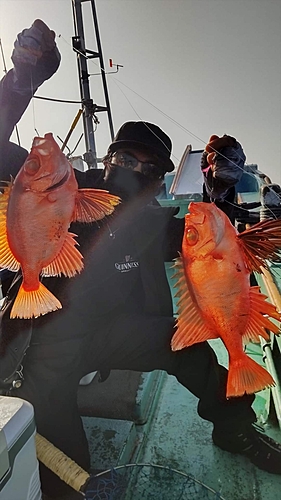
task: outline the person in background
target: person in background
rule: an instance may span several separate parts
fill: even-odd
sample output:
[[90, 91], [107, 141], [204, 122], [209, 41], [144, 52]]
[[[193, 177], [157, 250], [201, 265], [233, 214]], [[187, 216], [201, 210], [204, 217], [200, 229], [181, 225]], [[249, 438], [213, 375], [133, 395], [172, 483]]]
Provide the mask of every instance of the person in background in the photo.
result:
[[[88, 445], [77, 405], [77, 390], [80, 379], [85, 375], [97, 370], [106, 378], [111, 369], [143, 371], [163, 370], [176, 377], [181, 384], [198, 398], [198, 415], [214, 424], [213, 440], [216, 445], [227, 451], [244, 455], [258, 467], [272, 473], [281, 474], [281, 446], [254, 427], [256, 416], [252, 408], [254, 395], [225, 399], [227, 370], [218, 363], [215, 353], [206, 341], [173, 353], [170, 344], [175, 328], [171, 294], [165, 271], [165, 261], [172, 261], [180, 251], [184, 228], [184, 220], [176, 217], [177, 208], [158, 206], [155, 198], [164, 180], [165, 173], [173, 171], [174, 165], [171, 159], [172, 144], [168, 135], [155, 124], [139, 121], [124, 123], [109, 146], [102, 171], [92, 169], [85, 172], [75, 171], [79, 187], [92, 187], [106, 189], [123, 199], [111, 217], [90, 225], [72, 224], [70, 231], [76, 233], [86, 269], [74, 278], [43, 278], [46, 285], [63, 304], [61, 310], [34, 319], [31, 324], [32, 331], [31, 339], [23, 360], [23, 383], [19, 389], [9, 388], [7, 394], [25, 399], [34, 405], [36, 426], [39, 432], [87, 471], [90, 466]], [[40, 469], [43, 492], [51, 498], [68, 498], [70, 489], [42, 465]], [[13, 325], [22, 330], [30, 324], [30, 320], [11, 320], [6, 316], [6, 326]], [[10, 89], [6, 85], [6, 100], [14, 91], [13, 83]], [[30, 73], [30, 66], [27, 62], [27, 72]]]

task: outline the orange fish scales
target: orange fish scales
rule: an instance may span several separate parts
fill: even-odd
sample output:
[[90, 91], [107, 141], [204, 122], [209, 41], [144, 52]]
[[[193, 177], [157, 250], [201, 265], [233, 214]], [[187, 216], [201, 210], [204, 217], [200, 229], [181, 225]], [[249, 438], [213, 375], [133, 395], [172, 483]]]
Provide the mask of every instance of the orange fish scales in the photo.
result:
[[171, 341], [172, 351], [214, 338], [222, 338], [229, 355], [229, 372], [226, 393], [227, 397], [241, 396], [245, 393], [252, 393], [273, 385], [274, 381], [266, 370], [246, 355], [243, 349], [243, 343], [251, 340], [258, 341], [260, 335], [267, 339], [267, 329], [278, 334], [279, 328], [270, 320], [273, 318], [280, 322], [281, 316], [274, 306], [266, 301], [267, 297], [259, 292], [259, 287], [250, 287], [250, 272], [254, 269], [262, 273], [262, 267], [267, 268], [267, 257], [278, 254], [281, 247], [280, 237], [274, 237], [274, 231], [281, 222], [259, 223], [257, 230], [260, 236], [256, 237], [255, 227], [239, 235], [225, 214], [213, 204], [201, 203], [190, 203], [189, 212], [185, 217], [185, 228], [182, 246], [182, 252], [176, 263], [176, 296], [178, 300], [178, 312], [177, 329]]
[[40, 275], [57, 276], [63, 274], [68, 277], [72, 277], [83, 270], [83, 257], [78, 250], [74, 234], [67, 232], [72, 221], [92, 222], [112, 213], [120, 199], [106, 191], [93, 189], [79, 189], [72, 167], [53, 138], [52, 134], [46, 134], [44, 138], [36, 137], [33, 141], [31, 151], [15, 179], [9, 186], [5, 188], [0, 200], [0, 267], [12, 270], [22, 269], [23, 280], [11, 312], [11, 317], [28, 318], [40, 316], [61, 308], [61, 303], [40, 281]]

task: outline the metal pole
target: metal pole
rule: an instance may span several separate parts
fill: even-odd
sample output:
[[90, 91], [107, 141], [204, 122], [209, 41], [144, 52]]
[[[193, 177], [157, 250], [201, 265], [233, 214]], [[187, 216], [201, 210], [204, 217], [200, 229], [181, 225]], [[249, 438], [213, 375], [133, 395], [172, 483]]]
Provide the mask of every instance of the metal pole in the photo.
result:
[[112, 116], [111, 112], [109, 96], [107, 87], [106, 76], [103, 58], [102, 51], [101, 41], [100, 39], [98, 23], [96, 10], [95, 5], [95, 0], [91, 0], [92, 10], [95, 29], [96, 38], [98, 51], [99, 55], [101, 69], [101, 73], [103, 85], [105, 100], [107, 111], [108, 118], [111, 137], [112, 141], [114, 137], [114, 132]]
[[273, 378], [275, 382], [275, 386], [271, 387], [271, 391], [273, 399], [276, 415], [280, 429], [281, 429], [281, 389], [277, 373], [274, 362], [270, 345], [262, 338], [260, 338], [261, 343], [264, 353], [264, 360], [267, 369]]
[[[80, 46], [79, 51], [81, 54], [77, 52], [77, 58], [79, 77], [80, 90], [82, 101], [90, 101], [90, 92], [89, 77], [85, 47], [85, 39], [83, 25], [81, 4], [84, 0], [72, 0], [73, 12], [75, 35]], [[83, 119], [85, 134], [85, 139], [86, 151], [92, 153], [92, 161], [90, 167], [97, 168], [97, 157], [94, 132], [92, 116], [87, 112], [87, 108], [84, 108]]]
[[[265, 359], [264, 359], [267, 369], [272, 376], [276, 383], [275, 387], [272, 387], [271, 389], [276, 415], [280, 428], [281, 430], [281, 388], [274, 362], [272, 353], [271, 342], [267, 342], [262, 338], [260, 337], [261, 344], [265, 355]], [[278, 311], [281, 311], [281, 300], [280, 293], [277, 287], [274, 282], [272, 274], [268, 270], [264, 269], [263, 270], [262, 278], [266, 288], [269, 297], [273, 305], [275, 305]], [[281, 347], [280, 338], [276, 338], [277, 343], [280, 351], [281, 351]]]

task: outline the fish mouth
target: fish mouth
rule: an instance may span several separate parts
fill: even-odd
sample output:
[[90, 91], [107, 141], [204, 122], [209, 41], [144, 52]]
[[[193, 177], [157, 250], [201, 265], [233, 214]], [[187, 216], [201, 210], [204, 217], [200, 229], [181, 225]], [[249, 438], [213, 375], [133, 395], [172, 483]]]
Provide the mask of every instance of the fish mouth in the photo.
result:
[[68, 180], [69, 174], [67, 171], [66, 174], [57, 182], [53, 184], [49, 187], [45, 189], [45, 192], [50, 192], [58, 188], [64, 184]]

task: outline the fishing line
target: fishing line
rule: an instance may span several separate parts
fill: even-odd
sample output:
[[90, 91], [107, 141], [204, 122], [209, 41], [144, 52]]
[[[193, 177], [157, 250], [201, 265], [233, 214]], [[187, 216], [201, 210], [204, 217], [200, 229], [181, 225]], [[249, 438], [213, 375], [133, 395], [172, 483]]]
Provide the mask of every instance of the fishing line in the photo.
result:
[[[141, 118], [133, 106], [129, 99], [116, 82], [120, 83], [120, 84], [125, 86], [129, 90], [130, 90], [162, 114], [176, 125], [189, 134], [204, 144], [208, 143], [202, 139], [198, 136], [182, 125], [164, 112], [145, 98], [128, 86], [119, 80], [115, 77], [112, 77], [115, 83], [118, 88], [122, 93], [138, 117]], [[89, 57], [85, 54], [75, 48], [74, 51], [92, 63], [99, 68], [99, 65]], [[71, 46], [64, 38], [61, 34], [57, 35], [64, 40], [67, 45]], [[100, 70], [106, 74], [106, 70], [100, 66]], [[228, 160], [235, 165], [237, 165], [232, 160]], [[177, 157], [173, 155], [176, 160], [179, 161]], [[212, 149], [218, 153], [214, 148]], [[240, 155], [237, 156], [241, 159]], [[163, 143], [167, 149], [167, 146]], [[224, 158], [228, 159], [227, 157]], [[156, 135], [158, 134], [153, 134]], [[225, 155], [220, 155], [223, 156]]]
[[[1, 37], [0, 39], [0, 46], [2, 59], [3, 65], [3, 70], [5, 74], [6, 75], [8, 71], [7, 70], [5, 58], [2, 42]], [[19, 137], [19, 132], [17, 124], [15, 126], [16, 137], [17, 136], [18, 145], [21, 146], [20, 135]]]
[[[133, 105], [132, 104], [129, 99], [116, 82], [117, 80], [114, 83], [116, 84], [120, 92], [121, 92], [132, 108], [137, 117], [142, 121], [143, 121], [146, 127], [149, 128], [137, 112]], [[99, 65], [93, 61], [87, 55], [82, 53], [82, 52], [75, 48], [73, 48], [74, 52], [78, 53], [89, 61], [93, 62], [98, 68]], [[169, 149], [162, 139], [153, 131], [150, 128], [150, 130], [160, 141], [169, 152]], [[63, 39], [67, 45], [70, 45], [61, 35], [58, 36]], [[107, 73], [104, 68], [103, 69], [100, 65], [101, 72]], [[179, 161], [179, 160], [172, 152], [172, 157]], [[89, 74], [89, 76], [93, 76], [95, 74]]]
[[[212, 149], [219, 154], [231, 163], [241, 169], [245, 173], [251, 176], [259, 181], [260, 185], [269, 185], [262, 179], [257, 175], [252, 172], [248, 172], [220, 152], [215, 150], [215, 148]], [[126, 99], [138, 117], [140, 117], [133, 106], [129, 99], [116, 82], [122, 83], [118, 79], [113, 77], [115, 83]], [[138, 94], [128, 86], [124, 84], [124, 86], [131, 90], [160, 112], [169, 118], [169, 116], [167, 115], [147, 100]], [[174, 123], [198, 139], [202, 142], [202, 140], [190, 131], [177, 122], [172, 118], [171, 119]], [[241, 210], [243, 210], [248, 213], [248, 209], [240, 206], [225, 199], [224, 202], [225, 202], [232, 206], [237, 207]], [[270, 207], [266, 205], [264, 205], [272, 215], [274, 219], [279, 218], [274, 213]], [[196, 184], [202, 188], [202, 183], [196, 180]], [[276, 192], [277, 197], [281, 200], [281, 196]], [[242, 160], [241, 155], [237, 154], [240, 159]], [[178, 160], [175, 155], [171, 155]]]
[[[111, 77], [119, 90], [123, 95], [131, 107], [138, 118], [143, 121], [141, 117], [138, 113], [128, 97], [122, 89], [121, 89], [119, 83], [125, 87], [147, 103], [155, 109], [173, 123], [180, 128], [185, 132], [191, 136], [204, 144], [204, 148], [207, 142], [177, 121], [141, 95], [123, 82], [115, 77]], [[246, 171], [242, 166], [238, 165], [232, 160], [227, 157], [219, 151], [214, 148], [212, 148], [214, 152], [218, 154], [232, 164], [237, 168], [237, 167], [252, 178], [257, 179], [260, 185], [268, 185], [263, 178], [253, 172]], [[96, 67], [100, 67], [101, 72], [107, 73], [105, 69], [92, 59], [82, 52], [75, 48], [71, 47], [71, 44], [61, 35], [57, 35], [78, 54], [86, 59], [92, 64], [93, 63]], [[276, 220], [277, 217], [269, 207], [265, 205], [265, 206], [273, 216]], [[236, 205], [227, 200], [223, 200], [227, 203], [231, 205], [236, 206]], [[197, 181], [196, 181], [201, 190], [203, 184]], [[179, 163], [179, 159], [172, 153], [172, 157], [176, 159]], [[242, 210], [248, 211], [246, 208], [238, 207]], [[241, 156], [237, 152], [237, 156], [242, 160]], [[162, 140], [158, 137], [167, 149], [168, 149]], [[154, 133], [155, 137], [158, 135]]]
[[[115, 83], [130, 105], [140, 120], [141, 118], [137, 112], [127, 96], [120, 87], [117, 83], [117, 81], [122, 84], [119, 80], [113, 77], [115, 81]], [[220, 152], [216, 151], [214, 147], [213, 150], [220, 154], [223, 157], [231, 163], [239, 168], [243, 171], [243, 174], [245, 172], [250, 175], [251, 175], [255, 178], [257, 177], [256, 175], [250, 172], [246, 172], [243, 168], [238, 165], [233, 161], [228, 158]], [[174, 123], [188, 132], [192, 135], [197, 138], [202, 142], [205, 142], [202, 140], [190, 131], [177, 122], [172, 118], [170, 118]], [[143, 98], [146, 102], [150, 104], [161, 113], [165, 115], [165, 116], [169, 118], [169, 116], [144, 98]], [[202, 189], [202, 183], [196, 180], [196, 184]], [[138, 96], [142, 98], [142, 96], [141, 96], [124, 84], [127, 88], [138, 95]], [[179, 163], [179, 159], [173, 154], [172, 155]], [[159, 138], [164, 145], [167, 149], [168, 149], [166, 145], [164, 143], [159, 137], [158, 140]], [[239, 154], [237, 154], [238, 157], [242, 160], [243, 160]], [[232, 204], [227, 200], [223, 200], [227, 203]], [[156, 136], [158, 135], [154, 133], [155, 137]], [[243, 210], [247, 211], [247, 208]]]
[[[143, 120], [140, 115], [139, 115], [134, 107], [126, 95], [118, 85], [116, 84], [120, 91], [124, 96], [126, 100], [127, 100], [129, 104], [132, 108], [135, 113], [140, 120], [143, 121]], [[159, 139], [168, 151], [169, 151], [169, 149], [162, 139], [158, 137], [158, 136], [155, 132], [150, 129], [149, 129], [153, 134], [154, 135]], [[172, 157], [179, 161], [179, 160], [172, 152]], [[148, 125], [147, 128], [149, 128]]]
[[[150, 102], [135, 91], [115, 77], [112, 77], [115, 83], [121, 92], [121, 90], [119, 86], [116, 82], [117, 82], [123, 85], [129, 90], [130, 90], [157, 110], [165, 116], [172, 121], [186, 132], [187, 132], [192, 136], [197, 139], [205, 145], [207, 142], [197, 136], [176, 121], [168, 115], [162, 111]], [[86, 59], [91, 63], [92, 63], [96, 66], [101, 68], [99, 69], [106, 74], [107, 73], [105, 69], [100, 66], [88, 56], [77, 49], [73, 49], [70, 43], [69, 43], [61, 34], [57, 36], [62, 39], [66, 44], [72, 48], [72, 50]], [[127, 96], [125, 95], [123, 91], [122, 92], [122, 93], [132, 107], [137, 116], [139, 117], [138, 113], [136, 111], [133, 107]], [[178, 160], [176, 157], [175, 158]]]
[[[143, 121], [128, 97], [120, 87], [121, 86], [117, 84], [121, 84], [140, 98], [155, 109], [173, 123], [180, 128], [185, 132], [191, 136], [204, 144], [204, 148], [207, 142], [177, 121], [141, 95], [130, 87], [115, 77], [112, 77], [115, 84], [119, 90], [123, 95], [131, 107], [138, 118]], [[248, 175], [258, 180], [260, 184], [266, 185], [266, 182], [253, 172], [246, 171], [244, 168], [237, 164], [232, 160], [228, 158], [219, 151], [214, 148], [213, 147], [213, 151], [221, 156]], [[106, 73], [105, 69], [99, 65], [92, 59], [82, 52], [77, 49], [72, 47], [70, 43], [59, 33], [58, 38], [60, 38], [78, 54], [88, 60], [91, 64], [95, 64], [96, 67], [100, 67], [101, 72]], [[47, 100], [52, 100], [58, 102], [81, 103], [81, 101], [68, 101], [57, 99], [41, 98]], [[276, 217], [275, 215], [269, 207], [265, 207], [272, 213], [275, 219]], [[173, 154], [171, 155], [178, 161], [180, 160]], [[224, 200], [231, 205], [236, 206], [227, 200]], [[201, 187], [202, 185], [198, 180], [197, 183]], [[238, 158], [242, 159], [240, 155], [238, 153]], [[241, 209], [247, 211], [247, 209], [241, 207]], [[154, 133], [155, 137], [158, 135]], [[159, 140], [163, 141], [159, 137]], [[167, 146], [163, 143], [166, 148]], [[40, 98], [39, 96], [35, 97]]]
[[[190, 130], [185, 127], [152, 103], [147, 99], [142, 96], [127, 85], [115, 77], [112, 78], [115, 84], [122, 93], [138, 117], [140, 117], [131, 103], [129, 99], [121, 89], [117, 82], [125, 87], [147, 103], [185, 132], [191, 136], [204, 144], [204, 147], [209, 141], [205, 141]], [[78, 54], [85, 58], [88, 61], [98, 67], [100, 67], [100, 70], [106, 74], [106, 70], [96, 63], [93, 59], [89, 57], [85, 54], [77, 49], [73, 49], [70, 43], [69, 43], [61, 34], [57, 36], [60, 38]], [[246, 171], [232, 160], [223, 155], [223, 154], [214, 148], [211, 149], [215, 152], [224, 158], [244, 172], [252, 177], [256, 178], [256, 175], [254, 173]], [[176, 156], [172, 154], [173, 157], [178, 161], [179, 161]], [[242, 159], [240, 155], [238, 153], [238, 158]]]
[[7, 73], [7, 69], [5, 59], [3, 47], [1, 37], [0, 40], [0, 46], [2, 58], [3, 66], [3, 70], [6, 75]]
[[[204, 146], [208, 143], [200, 137], [185, 127], [170, 116], [148, 100], [135, 91], [127, 85], [115, 77], [112, 77], [115, 83], [119, 90], [123, 95], [126, 99], [136, 115], [140, 120], [141, 118], [127, 96], [121, 89], [118, 83], [124, 86], [155, 109], [169, 120], [188, 134], [204, 144]], [[60, 38], [77, 53], [92, 63], [99, 67], [102, 72], [106, 73], [105, 69], [99, 65], [88, 56], [77, 49], [72, 47], [70, 43], [59, 33], [58, 38]], [[33, 96], [34, 98], [56, 102], [61, 102], [70, 103], [81, 104], [81, 101], [61, 100], [63, 99], [48, 98], [40, 96]], [[248, 175], [249, 175], [255, 178], [258, 176], [252, 172], [248, 172], [231, 160], [225, 156], [220, 152], [213, 148], [213, 151], [219, 154]], [[35, 107], [33, 101], [33, 115], [34, 129], [38, 135], [35, 122]], [[32, 79], [32, 73], [31, 78], [32, 94], [34, 89]], [[172, 156], [178, 161], [180, 160], [172, 153]], [[1, 51], [3, 55], [2, 43], [1, 46]], [[238, 158], [242, 159], [240, 155], [238, 153]], [[162, 142], [165, 147], [168, 147]], [[155, 137], [158, 135], [154, 133]]]
[[[36, 128], [35, 115], [35, 108], [33, 98], [32, 101], [32, 105], [33, 123], [34, 129], [37, 135], [39, 136], [39, 134]], [[4, 73], [7, 74], [7, 69], [5, 61], [4, 53], [1, 39], [0, 37], [0, 44], [1, 52], [3, 63], [4, 69]], [[32, 74], [32, 69], [30, 69], [30, 81], [31, 93], [33, 96], [34, 92], [34, 88]], [[18, 127], [16, 123], [15, 128], [19, 146], [21, 146], [18, 128]]]
[[[131, 88], [127, 85], [115, 77], [111, 77], [121, 92], [120, 86], [115, 82], [117, 82], [124, 86], [129, 90], [135, 94], [159, 112], [184, 131], [196, 139], [204, 144], [204, 146], [208, 143], [188, 129], [174, 119], [152, 103]], [[219, 153], [223, 157], [233, 164], [239, 168], [244, 171], [244, 169], [218, 151], [214, 148], [212, 148], [214, 152]], [[76, 48], [75, 51], [92, 63], [98, 66], [98, 64], [90, 58], [78, 50]], [[138, 117], [139, 117], [138, 113], [135, 110], [127, 96], [122, 92], [125, 97]], [[105, 68], [100, 67], [101, 71], [102, 71], [106, 74]], [[238, 153], [238, 158], [242, 159], [240, 155]], [[251, 175], [255, 176], [254, 174], [248, 173]], [[174, 156], [177, 160], [179, 159]]]
[[[127, 100], [136, 114], [139, 116], [128, 98], [116, 82], [117, 81], [133, 92], [165, 116], [173, 122], [178, 126], [200, 141], [206, 144], [201, 138], [196, 135], [165, 113], [160, 109], [151, 103], [146, 99], [122, 82], [115, 77], [111, 77], [114, 79], [115, 83], [124, 96]], [[252, 172], [247, 171], [242, 167], [241, 167], [220, 152], [213, 148], [213, 150], [221, 156], [240, 169], [245, 173], [258, 180], [260, 185], [268, 185], [260, 176]], [[248, 213], [248, 209], [232, 203], [228, 199], [223, 201], [235, 207], [238, 206], [240, 210], [243, 210]], [[264, 205], [273, 216], [274, 219], [277, 219], [277, 217], [269, 206]], [[198, 184], [201, 189], [203, 184], [196, 180], [196, 184]], [[243, 160], [238, 152], [237, 156], [242, 160]], [[281, 196], [276, 193], [280, 200], [281, 200]], [[178, 160], [175, 155], [171, 155]]]
[[[115, 77], [112, 77], [115, 84], [119, 90], [123, 95], [131, 107], [138, 118], [142, 121], [142, 119], [126, 94], [120, 87], [121, 84], [151, 106], [173, 123], [191, 136], [204, 144], [205, 147], [206, 142], [190, 130], [185, 127], [159, 108], [130, 87]], [[71, 103], [76, 104], [81, 104], [81, 101], [67, 100], [43, 97], [39, 96], [32, 96], [35, 98], [55, 102]], [[218, 151], [213, 147], [214, 152], [219, 153], [223, 157], [247, 174], [255, 178], [259, 177], [251, 172], [247, 172], [241, 167]], [[77, 49], [73, 50], [92, 63], [96, 66], [100, 66], [100, 70], [106, 73], [105, 69], [103, 68], [94, 61]], [[33, 123], [35, 132], [39, 136], [36, 126], [35, 104], [33, 100], [32, 106], [33, 118]], [[4, 67], [4, 71], [7, 72], [1, 39], [0, 40], [1, 51]], [[59, 33], [58, 38], [61, 38], [67, 45], [71, 46], [63, 36]], [[34, 88], [32, 76], [32, 71], [31, 74], [31, 85], [32, 95], [34, 92]], [[179, 163], [179, 159], [172, 153], [172, 157], [176, 159]], [[16, 126], [19, 146], [20, 142], [18, 131]], [[266, 207], [272, 214], [276, 218], [272, 211], [269, 207]], [[197, 183], [201, 189], [202, 185], [198, 180]], [[231, 205], [236, 206], [227, 200], [224, 200]], [[162, 143], [168, 149], [162, 140], [158, 138]], [[241, 209], [247, 211], [247, 209], [241, 207]], [[241, 156], [238, 153], [238, 155], [241, 160]], [[158, 135], [153, 132], [156, 137]]]
[[[33, 99], [32, 100], [32, 106], [33, 122], [33, 126], [37, 136], [40, 137], [40, 136], [37, 130], [36, 126], [35, 109], [35, 103]], [[34, 90], [33, 80], [32, 73], [32, 69], [30, 69], [30, 79], [31, 91], [31, 95], [33, 96], [35, 91]]]
[[[117, 81], [123, 85], [129, 90], [130, 90], [134, 93], [139, 97], [149, 104], [159, 112], [167, 118], [184, 131], [204, 144], [204, 147], [208, 142], [209, 141], [205, 141], [185, 127], [174, 119], [168, 115], [159, 108], [142, 96], [125, 84], [119, 80], [115, 77], [112, 77], [116, 85], [116, 81]], [[215, 152], [221, 156], [240, 169], [244, 172], [246, 171], [245, 170], [234, 162], [234, 161], [230, 159], [225, 156], [219, 151], [214, 148], [212, 148], [214, 152]], [[247, 173], [255, 177], [255, 174], [248, 172], [245, 173]], [[238, 153], [238, 158], [242, 159], [240, 155]], [[119, 86], [117, 85], [120, 90], [121, 90]]]

